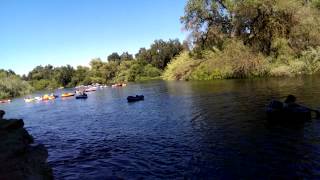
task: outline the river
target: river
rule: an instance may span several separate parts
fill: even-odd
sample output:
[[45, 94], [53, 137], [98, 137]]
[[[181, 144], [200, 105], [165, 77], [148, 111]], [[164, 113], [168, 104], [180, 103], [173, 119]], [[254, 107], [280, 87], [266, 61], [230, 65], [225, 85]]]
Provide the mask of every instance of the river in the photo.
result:
[[[35, 137], [36, 142], [45, 144], [49, 151], [49, 163], [53, 168], [56, 179], [114, 179], [118, 178], [131, 179], [145, 178], [150, 179], [210, 179], [265, 179], [320, 178], [320, 121], [309, 122], [299, 127], [271, 126], [266, 122], [265, 106], [273, 98], [280, 98], [289, 94], [296, 94], [300, 103], [316, 108], [320, 106], [320, 79], [316, 77], [301, 77], [303, 78], [280, 79], [232, 80], [224, 80], [197, 82], [182, 82], [152, 81], [143, 83], [131, 84], [124, 88], [106, 88], [90, 94], [87, 100], [65, 99], [59, 99], [53, 101], [34, 103], [25, 103], [22, 98], [14, 99], [12, 103], [0, 105], [0, 109], [4, 109], [7, 113], [6, 118], [23, 118], [28, 131]], [[144, 94], [146, 100], [134, 103], [127, 103], [126, 96]]]

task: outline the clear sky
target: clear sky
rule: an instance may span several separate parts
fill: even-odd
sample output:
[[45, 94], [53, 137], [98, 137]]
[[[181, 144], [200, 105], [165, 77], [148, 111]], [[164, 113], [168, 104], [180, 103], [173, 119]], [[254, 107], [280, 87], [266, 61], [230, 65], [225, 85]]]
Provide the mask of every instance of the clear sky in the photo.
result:
[[127, 51], [130, 53], [135, 54], [140, 47], [148, 47], [156, 39], [161, 38], [165, 40], [177, 38], [181, 40], [185, 39], [186, 33], [181, 30], [182, 28], [179, 18], [183, 15], [184, 7], [186, 0], [0, 0], [0, 69], [11, 69], [20, 74], [26, 74], [36, 66], [50, 64], [57, 66], [69, 64], [73, 66], [82, 65], [87, 65], [92, 58], [99, 57], [103, 60], [106, 60], [107, 56], [113, 52], [120, 52]]

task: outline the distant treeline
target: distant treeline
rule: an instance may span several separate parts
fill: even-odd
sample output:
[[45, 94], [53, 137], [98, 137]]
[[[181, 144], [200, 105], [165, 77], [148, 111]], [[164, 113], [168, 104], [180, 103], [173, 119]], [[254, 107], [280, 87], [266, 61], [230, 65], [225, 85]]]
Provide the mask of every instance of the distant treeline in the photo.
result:
[[29, 82], [36, 90], [49, 89], [53, 89], [59, 87], [73, 87], [79, 85], [86, 85], [94, 83], [106, 84], [106, 83], [134, 81], [160, 77], [163, 71], [172, 58], [179, 54], [183, 50], [183, 46], [177, 39], [168, 41], [160, 40], [155, 40], [149, 49], [141, 48], [138, 53], [134, 55], [124, 52], [120, 55], [116, 52], [115, 52], [108, 56], [106, 60], [103, 60], [99, 58], [92, 59], [90, 63], [90, 67], [80, 66], [74, 68], [69, 65], [58, 67], [53, 67], [52, 65], [40, 66], [35, 67], [27, 76], [23, 76], [22, 79]]

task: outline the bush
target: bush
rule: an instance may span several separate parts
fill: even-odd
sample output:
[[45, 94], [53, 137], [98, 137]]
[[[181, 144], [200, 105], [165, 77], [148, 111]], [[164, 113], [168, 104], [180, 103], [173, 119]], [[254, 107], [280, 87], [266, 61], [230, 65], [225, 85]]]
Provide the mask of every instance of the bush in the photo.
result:
[[50, 89], [54, 89], [59, 87], [59, 83], [56, 81], [54, 80], [43, 79], [39, 80], [35, 80], [31, 81], [31, 83], [32, 87], [36, 90]]
[[172, 60], [168, 65], [163, 74], [163, 79], [168, 80], [188, 80], [190, 75], [195, 67], [196, 67], [203, 61], [197, 61], [191, 58], [188, 52], [183, 52]]
[[293, 75], [290, 70], [290, 66], [283, 64], [281, 65], [275, 66], [271, 68], [270, 72], [270, 76], [278, 77], [282, 77], [291, 76]]
[[198, 65], [200, 66], [195, 67], [193, 71], [190, 75], [190, 79], [193, 80], [206, 80], [221, 79], [228, 78], [232, 76], [232, 68], [231, 64], [226, 63], [222, 58], [221, 60], [222, 52], [220, 51], [203, 51], [202, 53], [202, 57], [203, 61]]
[[117, 75], [116, 73], [115, 81], [121, 82], [136, 81], [142, 75], [143, 69], [143, 65], [141, 64], [137, 61], [123, 61], [118, 68]]
[[155, 67], [150, 64], [149, 64], [145, 66], [144, 65], [143, 72], [143, 76], [146, 77], [151, 77], [151, 78], [155, 77], [159, 77], [161, 75], [162, 71], [159, 69]]
[[243, 78], [265, 76], [268, 72], [268, 64], [265, 58], [260, 54], [253, 52], [250, 48], [245, 46], [242, 42], [234, 40], [228, 42], [226, 42], [224, 47], [223, 52], [220, 53], [220, 59], [227, 64], [231, 64], [232, 72], [232, 77], [235, 78]]
[[3, 75], [3, 73], [0, 77], [0, 99], [9, 98], [25, 95], [31, 93], [32, 89], [32, 87], [25, 81], [21, 80], [18, 76], [14, 75]]
[[281, 63], [288, 64], [290, 60], [292, 60], [294, 57], [294, 52], [289, 45], [289, 43], [287, 39], [282, 38], [278, 38], [272, 41], [271, 50], [271, 57], [272, 63]]
[[315, 48], [310, 48], [307, 50], [302, 52], [302, 56], [300, 58], [301, 61], [305, 63], [305, 72], [308, 74], [314, 74], [320, 71], [320, 46], [319, 46]]
[[191, 57], [185, 52], [180, 55], [171, 62], [168, 66], [163, 75], [164, 79], [171, 80], [210, 80], [214, 79], [235, 78], [245, 78], [250, 77], [265, 76], [268, 72], [268, 63], [262, 55], [253, 52], [239, 41], [231, 40], [233, 41], [226, 41], [221, 51], [215, 49], [214, 51], [210, 50], [205, 50], [201, 52], [201, 59], [194, 59], [197, 57]]

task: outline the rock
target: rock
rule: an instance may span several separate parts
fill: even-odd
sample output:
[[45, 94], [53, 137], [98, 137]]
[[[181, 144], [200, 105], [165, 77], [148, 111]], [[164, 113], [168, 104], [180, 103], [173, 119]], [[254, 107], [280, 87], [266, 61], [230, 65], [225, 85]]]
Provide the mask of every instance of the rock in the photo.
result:
[[11, 130], [11, 129], [13, 130], [17, 129], [22, 128], [24, 127], [24, 123], [23, 120], [19, 119], [20, 120], [14, 120], [6, 121], [2, 119], [0, 119], [4, 121], [0, 121], [0, 129]]
[[53, 175], [52, 170], [48, 163], [47, 164], [48, 153], [47, 149], [43, 145], [31, 144], [35, 142], [33, 138], [24, 128], [24, 124], [23, 120], [19, 119], [17, 120], [13, 119], [9, 120], [2, 119], [4, 112], [0, 110], [0, 180], [9, 180], [13, 179], [18, 180], [23, 179], [32, 180], [53, 179]]
[[5, 111], [1, 110], [0, 111], [0, 120], [2, 120], [4, 115], [5, 115]]

